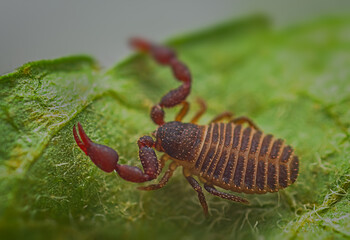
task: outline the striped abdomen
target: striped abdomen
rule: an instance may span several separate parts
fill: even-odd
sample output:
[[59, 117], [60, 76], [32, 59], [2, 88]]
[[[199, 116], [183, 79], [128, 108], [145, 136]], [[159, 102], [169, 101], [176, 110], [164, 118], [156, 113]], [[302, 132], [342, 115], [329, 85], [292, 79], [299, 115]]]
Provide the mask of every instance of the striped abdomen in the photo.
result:
[[274, 139], [272, 135], [267, 135], [250, 127], [243, 128], [242, 125], [236, 125], [232, 123], [213, 123], [208, 126], [203, 137], [204, 142], [201, 148], [192, 170], [193, 174], [199, 175], [214, 185], [237, 192], [254, 193], [259, 193], [274, 192], [286, 187], [295, 182], [298, 175], [299, 163], [298, 157], [294, 155], [293, 149], [289, 146], [284, 144], [284, 141], [280, 139]]

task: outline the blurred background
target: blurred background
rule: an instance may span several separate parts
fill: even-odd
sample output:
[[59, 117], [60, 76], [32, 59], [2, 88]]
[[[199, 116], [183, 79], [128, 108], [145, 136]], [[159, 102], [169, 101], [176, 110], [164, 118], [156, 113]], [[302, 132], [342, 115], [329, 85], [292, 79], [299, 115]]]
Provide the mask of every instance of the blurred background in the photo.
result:
[[144, 36], [156, 41], [162, 41], [182, 33], [209, 26], [228, 19], [237, 18], [258, 13], [268, 15], [276, 28], [313, 19], [323, 15], [347, 14], [350, 9], [350, 1], [346, 0], [292, 0], [248, 0], [222, 0], [218, 1], [206, 0], [195, 1], [187, 0], [166, 1], [162, 0], [132, 0], [128, 1], [108, 0], [95, 1], [91, 0], [62, 0], [58, 1], [44, 0], [0, 0], [0, 31], [1, 35], [0, 48], [0, 75], [10, 72], [26, 62], [42, 59], [50, 59], [73, 54], [88, 54], [94, 56], [103, 67], [109, 67], [131, 53], [126, 43], [128, 38], [135, 35]]

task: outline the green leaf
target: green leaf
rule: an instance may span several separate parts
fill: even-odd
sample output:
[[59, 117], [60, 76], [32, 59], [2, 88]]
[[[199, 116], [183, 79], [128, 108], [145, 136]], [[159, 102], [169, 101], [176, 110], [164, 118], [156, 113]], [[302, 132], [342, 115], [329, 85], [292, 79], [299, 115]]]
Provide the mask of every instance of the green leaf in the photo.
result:
[[[350, 185], [350, 60], [350, 19], [333, 17], [282, 30], [272, 29], [263, 17], [252, 18], [226, 23], [219, 26], [175, 39], [169, 43], [191, 70], [194, 81], [190, 100], [192, 113], [199, 109], [194, 100], [199, 96], [207, 101], [208, 109], [200, 124], [205, 124], [216, 115], [227, 110], [232, 111], [238, 116], [245, 115], [250, 117], [266, 132], [287, 140], [296, 150], [300, 158], [300, 174], [296, 183], [278, 193], [261, 195], [243, 195], [251, 201], [251, 206], [243, 206], [207, 195], [212, 217], [205, 219], [195, 193], [178, 170], [165, 188], [152, 192], [142, 192], [135, 189], [137, 184], [125, 182], [115, 174], [106, 174], [95, 167], [73, 141], [72, 126], [80, 121], [93, 141], [118, 149], [121, 163], [139, 166], [136, 141], [140, 137], [151, 133], [156, 127], [149, 118], [149, 108], [172, 88], [178, 86], [169, 69], [157, 65], [147, 56], [135, 55], [107, 71], [101, 71], [94, 60], [85, 56], [78, 56], [26, 64], [14, 72], [0, 78], [0, 128], [2, 135], [0, 142], [0, 236], [8, 238], [45, 239], [94, 239], [98, 238], [111, 239], [279, 239], [322, 239], [350, 237], [350, 195], [348, 189]], [[167, 110], [167, 120], [173, 119], [179, 108]]]

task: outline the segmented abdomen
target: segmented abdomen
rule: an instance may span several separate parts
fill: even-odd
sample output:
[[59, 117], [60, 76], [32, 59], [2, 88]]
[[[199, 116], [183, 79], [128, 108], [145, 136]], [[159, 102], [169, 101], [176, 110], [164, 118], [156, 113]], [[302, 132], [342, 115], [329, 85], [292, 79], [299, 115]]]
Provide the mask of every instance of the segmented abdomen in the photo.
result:
[[195, 162], [193, 171], [200, 176], [217, 186], [237, 192], [254, 193], [259, 193], [274, 192], [286, 187], [295, 182], [298, 175], [299, 165], [298, 157], [294, 155], [293, 149], [289, 146], [284, 144], [284, 141], [280, 139], [274, 139], [272, 135], [266, 135], [261, 132], [250, 127], [245, 128], [240, 125], [236, 125], [232, 123], [213, 123], [208, 126], [204, 135], [204, 142], [197, 158]]

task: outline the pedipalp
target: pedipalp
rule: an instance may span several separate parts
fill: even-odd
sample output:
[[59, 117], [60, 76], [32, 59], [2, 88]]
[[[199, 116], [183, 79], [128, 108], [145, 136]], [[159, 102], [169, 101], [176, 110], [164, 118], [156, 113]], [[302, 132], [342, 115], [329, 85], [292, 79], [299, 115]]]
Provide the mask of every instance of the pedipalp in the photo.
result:
[[187, 97], [190, 93], [191, 87], [191, 81], [192, 79], [191, 74], [188, 68], [185, 64], [178, 60], [176, 55], [174, 51], [167, 47], [154, 44], [146, 40], [139, 38], [132, 38], [130, 41], [131, 46], [132, 46], [141, 52], [145, 52], [150, 53], [157, 62], [162, 65], [167, 65], [171, 67], [174, 77], [179, 81], [184, 83], [177, 88], [169, 91], [167, 94], [162, 97], [160, 102], [152, 107], [151, 112], [151, 118], [153, 122], [160, 126], [165, 124], [164, 117], [164, 112], [163, 108], [171, 108], [185, 101]]

